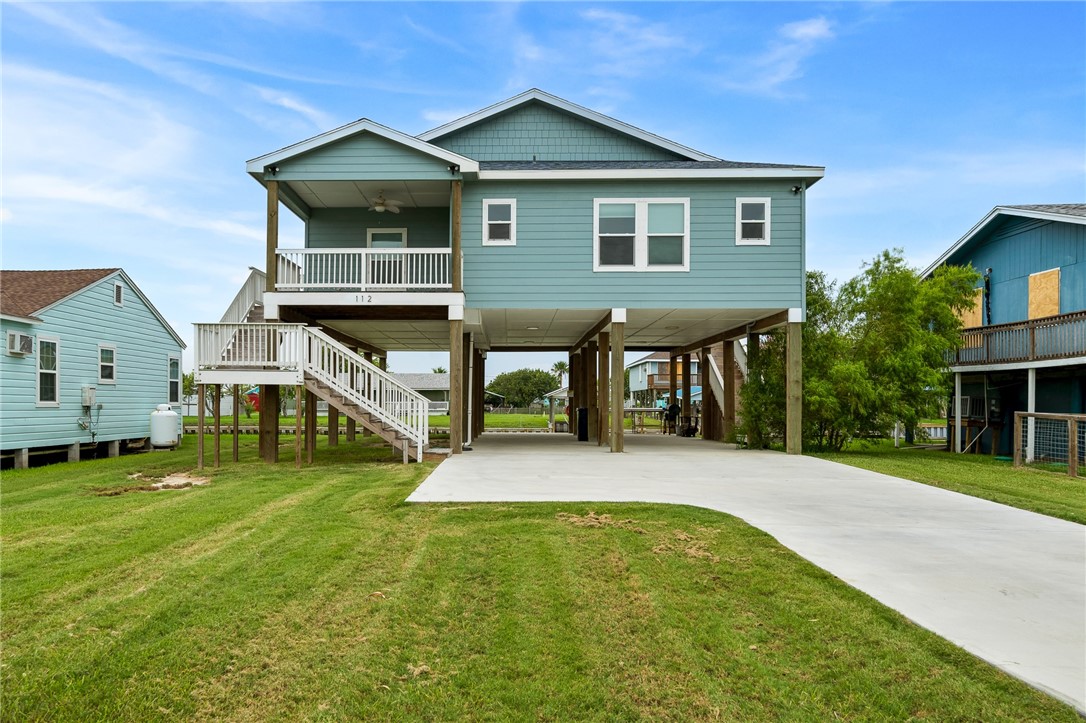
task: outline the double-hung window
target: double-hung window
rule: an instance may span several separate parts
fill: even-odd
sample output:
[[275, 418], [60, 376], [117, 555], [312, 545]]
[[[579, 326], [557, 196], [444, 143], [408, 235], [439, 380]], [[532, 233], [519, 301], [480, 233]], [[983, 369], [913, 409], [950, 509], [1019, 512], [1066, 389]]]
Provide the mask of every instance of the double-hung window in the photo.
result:
[[98, 351], [99, 355], [99, 383], [104, 384], [116, 384], [116, 350], [115, 346], [109, 345], [99, 345]]
[[483, 199], [483, 245], [502, 246], [516, 246], [516, 199]]
[[168, 397], [167, 402], [172, 405], [179, 405], [181, 401], [182, 379], [180, 358], [176, 356], [170, 356], [168, 359]]
[[596, 199], [594, 204], [594, 271], [687, 271], [689, 267], [689, 199]]
[[771, 200], [767, 197], [759, 198], [736, 198], [736, 245], [770, 245]]
[[55, 339], [38, 337], [37, 372], [37, 406], [59, 406], [59, 373], [58, 352], [59, 342]]

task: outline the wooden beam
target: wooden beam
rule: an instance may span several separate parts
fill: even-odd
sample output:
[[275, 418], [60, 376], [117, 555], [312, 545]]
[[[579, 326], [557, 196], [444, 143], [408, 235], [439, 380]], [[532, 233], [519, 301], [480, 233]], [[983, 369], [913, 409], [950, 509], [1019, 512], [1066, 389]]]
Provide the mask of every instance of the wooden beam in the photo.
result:
[[197, 384], [197, 402], [198, 406], [197, 423], [197, 469], [201, 471], [204, 467], [204, 442], [205, 420], [205, 385]]
[[233, 410], [232, 450], [232, 461], [236, 464], [239, 460], [239, 414], [240, 386], [236, 384], [232, 388]]
[[469, 428], [469, 420], [474, 421], [469, 412], [474, 392], [473, 378], [474, 372], [472, 361], [472, 355], [473, 351], [470, 333], [464, 333], [462, 337], [462, 358], [464, 382], [464, 388], [462, 396], [463, 403], [462, 424], [462, 432], [464, 442], [469, 444], [474, 435]]
[[302, 466], [302, 449], [303, 427], [303, 421], [301, 400], [303, 399], [305, 392], [304, 386], [299, 385], [295, 387], [295, 396], [296, 400], [295, 409], [295, 442], [294, 446], [295, 458], [295, 467], [299, 470]]
[[614, 322], [611, 326], [611, 412], [613, 420], [611, 427], [611, 452], [622, 452], [624, 448], [624, 333], [625, 322]]
[[669, 394], [668, 405], [676, 404], [678, 400], [677, 394], [678, 384], [678, 366], [676, 362], [677, 357], [673, 354], [669, 359]]
[[329, 403], [328, 410], [328, 446], [338, 446], [339, 428], [339, 423], [340, 419], [339, 410]]
[[260, 407], [259, 430], [260, 438], [259, 442], [261, 458], [266, 462], [273, 463], [278, 461], [279, 428], [278, 421], [278, 416], [280, 400], [280, 387], [276, 385], [265, 385], [260, 386]]
[[802, 323], [790, 321], [787, 325], [786, 350], [786, 453], [791, 454], [802, 454]]
[[578, 342], [571, 347], [570, 351], [575, 352], [588, 343], [592, 339], [593, 339], [605, 328], [611, 323], [611, 313], [609, 310], [601, 320], [597, 322], [594, 326], [579, 339]]
[[222, 384], [215, 384], [213, 387], [214, 408], [213, 412], [214, 426], [213, 455], [213, 464], [215, 468], [221, 467], [221, 400]]
[[702, 390], [701, 411], [701, 435], [704, 440], [716, 440], [719, 423], [720, 413], [716, 398], [711, 383], [711, 374], [709, 362], [712, 351], [710, 347], [704, 347], [699, 354], [699, 382]]
[[586, 405], [587, 409], [588, 433], [588, 441], [598, 441], [599, 408], [598, 399], [598, 381], [599, 353], [597, 340], [590, 340], [584, 348], [585, 360]]
[[676, 347], [671, 350], [673, 356], [694, 352], [702, 348], [737, 339], [747, 334], [766, 331], [786, 323], [788, 319], [788, 311], [784, 310], [770, 316], [764, 317], [751, 323], [734, 327], [724, 332], [707, 337], [697, 342], [680, 347]]
[[462, 239], [461, 234], [462, 202], [462, 181], [455, 179], [452, 183], [451, 214], [451, 254], [450, 258], [451, 270], [451, 291], [456, 292], [463, 292], [462, 267]]
[[450, 397], [449, 410], [450, 416], [449, 437], [451, 454], [460, 454], [463, 450], [463, 416], [464, 410], [463, 397], [464, 379], [463, 356], [463, 320], [459, 319], [449, 320], [450, 330]]
[[266, 180], [267, 196], [266, 254], [266, 292], [275, 292], [277, 278], [277, 265], [276, 252], [278, 244], [278, 230], [279, 182], [274, 180]]
[[610, 398], [610, 334], [606, 332], [600, 332], [598, 338], [599, 345], [598, 354], [598, 386], [597, 393], [599, 412], [597, 439], [598, 446], [609, 440]]
[[691, 354], [687, 353], [682, 355], [682, 381], [683, 395], [681, 405], [681, 417], [689, 417], [691, 413], [690, 397], [692, 392], [691, 373], [692, 359]]
[[723, 343], [723, 350], [721, 362], [721, 372], [724, 384], [724, 399], [719, 401], [722, 411], [722, 425], [720, 438], [728, 442], [734, 443], [736, 439], [736, 381], [734, 342], [728, 341]]
[[315, 394], [309, 390], [305, 390], [304, 396], [305, 408], [305, 443], [307, 464], [312, 465], [313, 461], [316, 444], [317, 420], [317, 398]]

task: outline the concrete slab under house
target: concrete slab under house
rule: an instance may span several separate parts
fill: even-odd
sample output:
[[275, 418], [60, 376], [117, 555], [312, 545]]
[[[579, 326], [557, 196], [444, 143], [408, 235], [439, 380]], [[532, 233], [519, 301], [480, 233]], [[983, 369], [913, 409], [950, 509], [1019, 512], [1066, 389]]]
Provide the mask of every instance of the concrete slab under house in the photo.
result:
[[[735, 435], [736, 341], [786, 326], [788, 343], [787, 451], [800, 453], [801, 325], [805, 317], [805, 202], [807, 189], [824, 175], [823, 167], [725, 161], [535, 89], [415, 137], [364, 119], [248, 161], [247, 172], [266, 189], [267, 233], [264, 275], [256, 270], [220, 323], [195, 325], [196, 381], [200, 384], [260, 384], [263, 408], [273, 408], [285, 384], [310, 401], [329, 402], [330, 441], [338, 438], [339, 417], [381, 436], [410, 459], [421, 460], [428, 447], [427, 399], [381, 369], [389, 351], [443, 351], [449, 354], [450, 451], [455, 455], [484, 431], [484, 378], [489, 351], [561, 351], [569, 354], [571, 431], [615, 452], [623, 451], [625, 351], [664, 352], [672, 362], [671, 389], [703, 387], [700, 427], [708, 440]], [[304, 222], [305, 248], [279, 247], [279, 212], [284, 208]], [[270, 462], [278, 455], [278, 424], [261, 417], [261, 455]], [[684, 415], [690, 415], [690, 392], [681, 395]], [[691, 378], [695, 359], [701, 379]]]

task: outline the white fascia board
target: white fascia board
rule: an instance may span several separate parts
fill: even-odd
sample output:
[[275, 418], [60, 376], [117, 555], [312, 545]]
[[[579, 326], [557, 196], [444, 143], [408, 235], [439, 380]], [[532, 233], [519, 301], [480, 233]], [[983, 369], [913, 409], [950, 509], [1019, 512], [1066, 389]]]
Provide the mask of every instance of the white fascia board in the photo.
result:
[[362, 132], [368, 132], [391, 141], [459, 166], [462, 173], [474, 173], [478, 171], [478, 163], [474, 160], [439, 147], [419, 139], [364, 118], [354, 122], [265, 155], [247, 161], [247, 172], [261, 179], [266, 167]]
[[997, 206], [945, 252], [921, 274], [921, 279], [929, 276], [951, 256], [966, 245], [1000, 215], [1033, 218], [1039, 220], [1055, 221], [1080, 224], [1086, 224], [1086, 217], [1057, 213]]
[[0, 313], [0, 319], [31, 325], [36, 325], [42, 323], [42, 320], [28, 317], [22, 317], [10, 314]]
[[720, 159], [643, 130], [631, 125], [537, 89], [532, 89], [511, 98], [498, 103], [426, 132], [417, 137], [424, 141], [430, 141], [454, 132], [533, 100], [541, 102], [615, 131], [638, 139], [694, 160], [707, 161], [716, 161]]
[[245, 370], [236, 370], [202, 369], [197, 368], [194, 372], [194, 381], [201, 384], [246, 385], [256, 386], [265, 384], [288, 385], [301, 385], [304, 381], [304, 373], [300, 371], [261, 370], [257, 369]]
[[824, 168], [699, 169], [579, 169], [557, 170], [501, 170], [479, 171], [479, 180], [627, 180], [650, 179], [654, 180], [689, 179], [808, 179], [811, 185], [824, 175]]
[[1005, 371], [1011, 371], [1032, 369], [1051, 368], [1086, 365], [1086, 356], [1070, 358], [1034, 361], [988, 364], [955, 365], [950, 367], [951, 372], [966, 374], [973, 373]]
[[465, 306], [465, 295], [461, 292], [354, 292], [281, 292], [265, 292], [264, 297], [265, 317], [270, 318], [277, 318], [280, 306], [304, 307], [309, 306], [335, 306], [376, 307], [392, 305], [407, 306]]

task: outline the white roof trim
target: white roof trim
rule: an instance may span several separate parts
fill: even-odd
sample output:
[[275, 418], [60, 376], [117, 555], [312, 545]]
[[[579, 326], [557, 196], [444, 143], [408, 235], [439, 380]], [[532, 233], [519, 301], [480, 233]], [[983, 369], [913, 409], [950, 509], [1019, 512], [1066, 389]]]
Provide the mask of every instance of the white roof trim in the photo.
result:
[[119, 269], [114, 272], [87, 284], [68, 295], [36, 311], [35, 314], [42, 314], [82, 293], [88, 289], [97, 285], [111, 280], [115, 280], [118, 276], [124, 279], [130, 287], [162, 325], [180, 345], [182, 349], [188, 348], [182, 339], [123, 269]]
[[824, 168], [727, 168], [721, 169], [692, 168], [688, 169], [578, 169], [556, 170], [491, 170], [479, 172], [479, 180], [600, 180], [623, 179], [684, 179], [697, 178], [720, 179], [774, 178], [787, 179], [818, 179], [824, 176]]
[[1001, 206], [997, 206], [945, 252], [921, 274], [921, 279], [929, 276], [951, 256], [963, 247], [986, 228], [998, 215], [1015, 216], [1043, 220], [1082, 224], [1086, 224], [1086, 217], [1050, 212]]
[[459, 166], [462, 173], [474, 173], [478, 171], [478, 162], [377, 123], [364, 118], [359, 120], [259, 157], [247, 161], [247, 172], [255, 175], [263, 174], [265, 167], [360, 133], [368, 132], [399, 144]]
[[42, 320], [29, 317], [22, 317], [4, 313], [0, 313], [0, 319], [31, 325], [36, 325], [42, 323]]
[[537, 89], [531, 89], [512, 98], [498, 103], [426, 132], [417, 137], [424, 141], [430, 141], [449, 134], [530, 101], [539, 101], [618, 132], [635, 138], [694, 160], [703, 161], [716, 161], [720, 159], [682, 145], [623, 122]]

